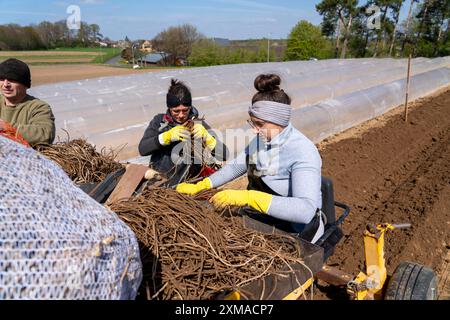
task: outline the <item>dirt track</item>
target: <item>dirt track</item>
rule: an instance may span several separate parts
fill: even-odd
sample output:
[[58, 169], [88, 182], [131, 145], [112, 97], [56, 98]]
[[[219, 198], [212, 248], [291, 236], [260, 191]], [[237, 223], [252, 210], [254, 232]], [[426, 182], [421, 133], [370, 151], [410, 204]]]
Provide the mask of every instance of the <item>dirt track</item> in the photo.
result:
[[[410, 110], [408, 124], [403, 121], [400, 109], [322, 143], [320, 147], [323, 160], [323, 174], [332, 177], [334, 183], [336, 200], [346, 203], [352, 208], [352, 212], [343, 224], [344, 237], [328, 263], [354, 275], [364, 267], [362, 232], [368, 222], [412, 223], [413, 227], [407, 230], [396, 230], [387, 236], [385, 252], [388, 272], [392, 273], [400, 261], [414, 261], [431, 267], [439, 273], [450, 244], [450, 97], [450, 88], [438, 96], [426, 98], [415, 103]], [[322, 292], [328, 292], [328, 298], [336, 298], [337, 292], [323, 287]]]

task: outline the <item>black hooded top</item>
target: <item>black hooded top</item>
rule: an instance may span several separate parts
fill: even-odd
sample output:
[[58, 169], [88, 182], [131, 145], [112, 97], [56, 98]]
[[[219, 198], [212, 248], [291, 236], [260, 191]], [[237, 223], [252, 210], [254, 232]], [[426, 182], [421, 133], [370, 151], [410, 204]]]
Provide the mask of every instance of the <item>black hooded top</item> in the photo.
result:
[[[185, 164], [179, 164], [175, 165], [171, 158], [173, 149], [177, 147], [178, 150], [180, 143], [187, 143], [185, 142], [175, 142], [165, 146], [160, 143], [158, 138], [160, 134], [167, 131], [180, 124], [173, 119], [168, 110], [166, 114], [159, 114], [154, 117], [147, 128], [139, 144], [139, 152], [141, 156], [146, 156], [151, 155], [150, 164], [151, 167], [160, 172], [173, 175], [174, 171], [183, 171], [187, 168]], [[202, 124], [216, 139], [217, 143], [212, 155], [219, 161], [226, 161], [228, 151], [225, 145], [219, 141], [215, 134], [211, 131], [211, 127], [206, 122], [202, 120]], [[192, 105], [189, 117], [190, 119], [197, 118], [199, 114], [197, 109]], [[191, 170], [200, 172], [202, 166], [198, 165], [192, 165]]]

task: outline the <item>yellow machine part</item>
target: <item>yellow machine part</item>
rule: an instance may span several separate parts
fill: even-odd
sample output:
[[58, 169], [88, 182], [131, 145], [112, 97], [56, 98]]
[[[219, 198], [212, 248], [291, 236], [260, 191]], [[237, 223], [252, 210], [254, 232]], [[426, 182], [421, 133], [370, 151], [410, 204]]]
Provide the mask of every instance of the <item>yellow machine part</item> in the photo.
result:
[[[309, 278], [304, 284], [287, 295], [281, 300], [295, 300], [299, 299], [312, 284], [313, 284], [314, 280], [313, 278]], [[240, 300], [241, 296], [239, 291], [233, 291], [233, 292], [227, 295], [224, 299], [224, 300], [231, 301]]]
[[383, 288], [387, 278], [387, 271], [385, 266], [384, 251], [384, 243], [386, 231], [394, 229], [394, 226], [389, 224], [380, 224], [364, 232], [364, 243], [366, 266], [366, 273], [360, 272], [353, 283], [357, 285], [358, 289], [353, 291], [356, 300], [377, 299], [382, 299]]
[[283, 300], [298, 300], [312, 284], [313, 284], [314, 280], [313, 278], [310, 278], [300, 287], [293, 291], [283, 298]]

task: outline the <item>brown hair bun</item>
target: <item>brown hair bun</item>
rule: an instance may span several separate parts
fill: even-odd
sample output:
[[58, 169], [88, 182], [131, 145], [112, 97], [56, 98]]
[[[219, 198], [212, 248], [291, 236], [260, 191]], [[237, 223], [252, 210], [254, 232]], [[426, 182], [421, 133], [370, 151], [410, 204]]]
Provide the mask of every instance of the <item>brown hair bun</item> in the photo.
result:
[[254, 84], [255, 87], [257, 91], [262, 92], [268, 92], [276, 90], [280, 90], [281, 79], [278, 75], [274, 74], [261, 74], [255, 79]]

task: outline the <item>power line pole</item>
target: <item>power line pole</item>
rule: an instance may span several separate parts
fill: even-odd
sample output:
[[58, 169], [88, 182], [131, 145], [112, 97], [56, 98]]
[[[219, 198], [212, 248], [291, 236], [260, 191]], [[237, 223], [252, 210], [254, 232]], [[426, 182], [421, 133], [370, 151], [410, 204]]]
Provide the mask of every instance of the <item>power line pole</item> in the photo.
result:
[[267, 61], [269, 64], [270, 60], [270, 33], [268, 34], [267, 43]]

